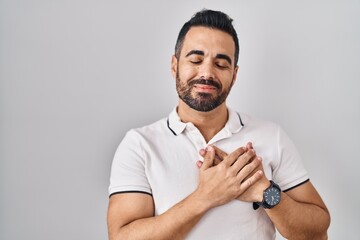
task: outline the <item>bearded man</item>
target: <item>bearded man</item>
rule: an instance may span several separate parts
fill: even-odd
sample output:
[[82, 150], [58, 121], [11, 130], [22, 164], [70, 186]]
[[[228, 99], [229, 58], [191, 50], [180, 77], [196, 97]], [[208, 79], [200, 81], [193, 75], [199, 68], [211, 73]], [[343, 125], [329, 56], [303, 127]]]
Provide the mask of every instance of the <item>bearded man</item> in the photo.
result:
[[209, 10], [202, 10], [194, 15], [182, 28], [178, 37], [171, 66], [172, 73], [176, 81], [176, 87], [179, 98], [178, 104], [168, 116], [150, 125], [128, 131], [117, 150], [112, 165], [109, 192], [110, 196], [108, 214], [109, 239], [208, 239], [275, 239], [276, 233], [275, 228], [287, 239], [326, 239], [330, 220], [329, 212], [310, 180], [294, 145], [281, 128], [276, 124], [258, 119], [246, 114], [236, 112], [226, 105], [226, 99], [236, 79], [238, 69], [239, 43], [231, 18], [222, 12]]

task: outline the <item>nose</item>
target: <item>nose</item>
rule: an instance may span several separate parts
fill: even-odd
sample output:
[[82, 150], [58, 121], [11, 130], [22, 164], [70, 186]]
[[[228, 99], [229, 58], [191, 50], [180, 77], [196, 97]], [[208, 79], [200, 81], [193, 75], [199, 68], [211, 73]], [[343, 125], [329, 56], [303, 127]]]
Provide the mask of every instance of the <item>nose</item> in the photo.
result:
[[205, 79], [214, 80], [215, 78], [215, 69], [212, 63], [208, 61], [204, 61], [199, 67], [199, 73], [200, 79]]

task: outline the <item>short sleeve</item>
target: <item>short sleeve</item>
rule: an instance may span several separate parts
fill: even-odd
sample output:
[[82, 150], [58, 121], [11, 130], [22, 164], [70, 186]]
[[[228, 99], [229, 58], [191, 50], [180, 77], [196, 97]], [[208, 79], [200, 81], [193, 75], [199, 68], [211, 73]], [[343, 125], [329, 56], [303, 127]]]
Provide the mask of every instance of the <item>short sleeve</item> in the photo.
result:
[[134, 130], [130, 130], [125, 136], [118, 147], [114, 156], [111, 169], [110, 181], [110, 185], [108, 190], [110, 196], [114, 194], [128, 192], [141, 192], [149, 194], [152, 194], [151, 188], [146, 175], [145, 166], [145, 155], [143, 151], [143, 148], [141, 143], [142, 139], [141, 135]]
[[278, 128], [278, 135], [277, 139], [278, 143], [278, 153], [279, 161], [273, 172], [273, 180], [280, 186], [283, 191], [285, 191], [297, 186], [305, 182], [309, 179], [308, 174], [306, 170], [303, 165], [302, 160], [294, 144], [280, 126]]

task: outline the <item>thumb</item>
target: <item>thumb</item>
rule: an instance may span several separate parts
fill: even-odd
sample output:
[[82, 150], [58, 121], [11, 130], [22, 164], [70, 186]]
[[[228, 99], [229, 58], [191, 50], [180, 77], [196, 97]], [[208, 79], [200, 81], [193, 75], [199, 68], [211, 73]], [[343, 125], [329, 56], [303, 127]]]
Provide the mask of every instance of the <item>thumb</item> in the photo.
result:
[[212, 146], [208, 146], [206, 149], [206, 154], [205, 154], [203, 163], [200, 169], [203, 170], [205, 170], [213, 166], [215, 157], [215, 151], [213, 147]]

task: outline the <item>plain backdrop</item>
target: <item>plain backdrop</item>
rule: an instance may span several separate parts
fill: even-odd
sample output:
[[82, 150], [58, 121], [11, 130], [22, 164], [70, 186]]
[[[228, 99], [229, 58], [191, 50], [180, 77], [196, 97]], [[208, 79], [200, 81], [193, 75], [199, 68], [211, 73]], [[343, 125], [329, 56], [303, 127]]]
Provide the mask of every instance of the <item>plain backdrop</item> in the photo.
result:
[[0, 0], [0, 217], [0, 240], [30, 239], [39, 240], [85, 239], [90, 240], [107, 239], [106, 218], [110, 167], [115, 150], [128, 129], [151, 123], [168, 115], [177, 102], [175, 83], [170, 71], [170, 62], [178, 32], [183, 24], [197, 11], [206, 8], [224, 11], [232, 17], [239, 36], [241, 47], [238, 80], [230, 95], [228, 103], [233, 109], [279, 123], [296, 144], [311, 178], [330, 210], [332, 218], [329, 239], [360, 240], [360, 195], [359, 191], [360, 141], [360, 0], [297, 1], [291, 0], [178, 1], [50, 0]]

